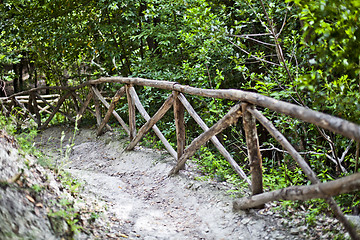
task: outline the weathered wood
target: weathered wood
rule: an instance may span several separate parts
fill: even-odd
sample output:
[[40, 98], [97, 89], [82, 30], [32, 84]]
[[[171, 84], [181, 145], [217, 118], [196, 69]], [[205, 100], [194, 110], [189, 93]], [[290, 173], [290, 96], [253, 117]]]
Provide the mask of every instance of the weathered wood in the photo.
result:
[[329, 197], [360, 190], [360, 172], [352, 175], [332, 181], [324, 183], [320, 183], [308, 186], [294, 186], [282, 189], [264, 193], [252, 196], [239, 199], [234, 201], [233, 206], [233, 210], [243, 210], [253, 208], [271, 201], [284, 200], [301, 200], [303, 201], [311, 199], [320, 198], [327, 198]]
[[[149, 114], [147, 113], [145, 109], [142, 105], [138, 96], [134, 88], [133, 87], [129, 89], [134, 102], [138, 110], [145, 120], [148, 121], [150, 118]], [[162, 142], [172, 157], [173, 156], [176, 160], [177, 158], [177, 154], [170, 144], [166, 139], [159, 129], [155, 124], [152, 128], [155, 133], [159, 138]]]
[[135, 104], [131, 96], [129, 89], [134, 87], [131, 85], [126, 85], [126, 90], [128, 105], [129, 124], [130, 136], [129, 134], [130, 140], [133, 140], [135, 138], [136, 134], [136, 121], [135, 108]]
[[72, 92], [71, 97], [73, 101], [75, 110], [78, 115], [80, 109], [78, 105], [77, 100], [74, 94], [76, 93], [74, 92]]
[[180, 159], [179, 160], [176, 166], [170, 171], [169, 175], [175, 174], [178, 173], [181, 168], [191, 156], [193, 156], [198, 149], [209, 140], [211, 139], [211, 137], [219, 133], [231, 125], [237, 122], [238, 118], [242, 115], [239, 103], [229, 110], [229, 112], [220, 120], [209, 129], [201, 134], [196, 138], [195, 138], [189, 146], [185, 149], [184, 153]]
[[[287, 140], [274, 126], [271, 121], [270, 121], [263, 115], [257, 110], [252, 108], [247, 108], [247, 112], [248, 111], [256, 117], [256, 118], [268, 131], [283, 147], [293, 158], [299, 165], [302, 170], [314, 185], [320, 183], [320, 181], [316, 175], [305, 161], [301, 156]], [[345, 228], [353, 239], [360, 239], [356, 232], [356, 231], [352, 226], [344, 215], [340, 208], [332, 197], [326, 198], [326, 200], [329, 205], [337, 219], [343, 224]]]
[[2, 98], [5, 99], [9, 99], [16, 96], [27, 95], [28, 95], [32, 92], [38, 92], [41, 90], [61, 90], [70, 92], [72, 91], [76, 91], [76, 90], [90, 85], [90, 82], [85, 82], [77, 86], [73, 86], [69, 87], [70, 86], [43, 86], [20, 92], [15, 93], [10, 96]]
[[25, 112], [26, 113], [36, 122], [36, 119], [32, 114], [25, 106], [24, 104], [19, 102], [16, 98], [15, 96], [13, 99], [14, 103], [21, 107]]
[[[178, 98], [179, 93], [173, 90], [173, 94], [175, 99], [173, 106], [174, 110], [174, 116], [176, 129], [177, 143], [177, 156], [178, 160], [180, 159], [184, 152], [185, 146], [185, 119], [184, 121], [185, 110], [184, 106]], [[185, 165], [184, 165], [180, 167], [182, 168], [180, 169], [185, 169]]]
[[51, 112], [47, 109], [50, 109], [50, 106], [47, 105], [43, 107], [39, 106], [38, 106], [40, 110], [39, 109], [39, 113], [45, 112], [49, 114], [51, 114]]
[[[259, 143], [256, 126], [256, 119], [251, 113], [246, 110], [249, 108], [253, 108], [253, 106], [248, 106], [247, 102], [242, 104], [243, 116], [243, 125], [245, 132], [247, 148], [248, 153], [250, 170], [252, 178], [251, 177], [252, 185], [252, 194], [254, 195], [259, 194], [263, 192], [262, 169], [262, 157], [260, 151]], [[263, 208], [263, 205], [259, 205], [258, 208]]]
[[3, 111], [4, 115], [7, 115], [9, 111], [7, 109], [4, 105], [3, 100], [0, 99], [0, 103], [2, 108], [2, 113]]
[[[81, 106], [78, 114], [76, 119], [77, 121], [76, 125], [78, 126], [79, 123], [86, 109], [96, 118], [96, 114], [89, 106], [89, 104], [93, 96], [93, 92], [94, 91], [90, 90], [85, 100], [85, 102], [83, 102], [81, 98], [75, 93], [74, 94], [75, 98], [77, 99]], [[107, 124], [106, 123], [106, 128], [110, 131], [112, 130], [110, 126]]]
[[132, 150], [141, 139], [145, 133], [155, 125], [165, 114], [171, 107], [174, 101], [174, 98], [172, 94], [168, 97], [168, 98], [154, 115], [151, 119], [147, 120], [147, 121], [139, 130], [136, 136], [130, 143], [126, 148], [127, 151]]
[[299, 165], [300, 167], [306, 175], [314, 184], [319, 183], [319, 181], [316, 175], [312, 170], [305, 160], [302, 157], [288, 141], [275, 127], [268, 119], [257, 110], [253, 108], [247, 108], [247, 111], [251, 113], [268, 131], [282, 146], [293, 158]]
[[242, 101], [261, 106], [286, 115], [294, 117], [313, 124], [355, 140], [360, 141], [360, 126], [345, 120], [326, 114], [315, 111], [304, 107], [278, 100], [256, 93], [233, 89], [225, 89], [221, 90], [217, 89], [200, 89], [179, 84], [175, 82], [162, 81], [137, 78], [115, 77], [104, 77], [97, 80], [92, 80], [88, 82], [91, 84], [97, 84], [105, 82], [116, 82], [130, 84], [153, 87], [195, 95], [205, 97], [229, 99], [236, 101]]
[[252, 104], [261, 106], [283, 114], [291, 116], [316, 125], [360, 142], [360, 126], [345, 120], [326, 114], [318, 112], [293, 104], [288, 103], [255, 93], [232, 89], [219, 90], [217, 89], [200, 89], [188, 86], [181, 85], [175, 82], [162, 81], [136, 78], [114, 77], [109, 77], [107, 78], [102, 78], [83, 83], [75, 87], [64, 87], [60, 86], [50, 87], [41, 87], [17, 93], [5, 98], [6, 99], [16, 96], [27, 94], [33, 91], [36, 91], [44, 89], [53, 89], [74, 91], [77, 89], [93, 84], [98, 84], [106, 82], [117, 82], [145, 86], [155, 87], [161, 89], [173, 90], [184, 93], [200, 96], [218, 98], [223, 98], [238, 101], [244, 101]]
[[[39, 112], [39, 109], [37, 103], [36, 97], [34, 93], [31, 93], [30, 98], [28, 99], [32, 99], [31, 102], [33, 103], [31, 103], [33, 107], [36, 117], [38, 128], [41, 126], [41, 116]], [[30, 101], [29, 102], [30, 104]]]
[[33, 102], [33, 94], [31, 93], [26, 101], [27, 107], [27, 108], [30, 112], [34, 114], [35, 111], [34, 110], [32, 102]]
[[[251, 182], [250, 180], [236, 162], [231, 155], [220, 142], [216, 136], [213, 136], [210, 140], [212, 141], [214, 145], [230, 164], [231, 166], [238, 175], [248, 183], [250, 188], [251, 188]], [[180, 93], [178, 96], [178, 98], [186, 109], [190, 115], [199, 125], [206, 132], [209, 128], [196, 112], [184, 95]]]
[[173, 85], [178, 83], [167, 81], [153, 80], [141, 78], [118, 77], [117, 77], [102, 77], [102, 78], [95, 80], [90, 80], [89, 83], [92, 84], [98, 84], [106, 82], [109, 83], [115, 82], [119, 82], [125, 84], [130, 84], [135, 85], [152, 87], [169, 90], [173, 90]]
[[90, 102], [93, 97], [93, 91], [90, 90], [85, 100], [82, 104], [79, 111], [78, 116], [79, 114], [78, 122], [84, 113]]
[[70, 96], [71, 92], [67, 92], [66, 94], [63, 94], [59, 100], [56, 107], [55, 108], [43, 125], [39, 128], [41, 129], [45, 129], [55, 115], [58, 111], [60, 108], [62, 104], [65, 100], [67, 98]]
[[[129, 136], [130, 135], [130, 131], [128, 126], [127, 125], [123, 120], [117, 113], [118, 112], [114, 111], [112, 112], [114, 116], [118, 121], [123, 128], [126, 132]], [[92, 87], [93, 90], [95, 94], [100, 100], [104, 105], [107, 108], [111, 107], [110, 106], [110, 105], [104, 98], [96, 88]]]
[[[100, 126], [102, 119], [101, 114], [101, 110], [99, 100], [97, 96], [95, 94], [93, 98], [94, 103], [96, 116], [97, 124], [99, 126]], [[95, 91], [94, 89], [95, 89], [93, 86], [93, 94]]]
[[125, 87], [121, 87], [116, 93], [111, 102], [107, 112], [99, 127], [97, 131], [97, 133], [98, 137], [101, 133], [103, 128], [107, 123], [109, 121], [110, 117], [114, 110], [116, 105], [122, 96], [124, 95], [125, 91]]
[[[15, 97], [19, 100], [25, 99], [25, 100], [29, 99], [29, 98], [31, 94], [32, 93], [37, 91], [32, 91], [28, 94], [30, 95], [22, 96], [17, 96]], [[41, 95], [43, 99], [44, 98], [52, 98], [56, 97], [57, 98], [61, 96], [58, 94], [52, 94], [50, 95]], [[0, 100], [4, 100], [8, 99], [8, 97], [0, 97]], [[13, 96], [12, 94], [11, 96]]]
[[[28, 103], [28, 98], [26, 99], [18, 100], [18, 102], [23, 103]], [[58, 99], [54, 99], [54, 100], [49, 99], [48, 102], [53, 102], [57, 103]], [[40, 100], [36, 100], [38, 104], [41, 103], [43, 102]], [[5, 103], [7, 104], [11, 102], [11, 100], [7, 100]]]
[[[55, 108], [48, 100], [44, 99], [41, 95], [36, 92], [34, 94], [43, 102], [49, 106], [54, 112]], [[75, 119], [70, 116], [67, 114], [59, 110], [56, 112], [58, 112], [63, 115], [63, 116], [67, 118], [71, 121], [75, 122]], [[50, 113], [51, 115], [51, 112]]]

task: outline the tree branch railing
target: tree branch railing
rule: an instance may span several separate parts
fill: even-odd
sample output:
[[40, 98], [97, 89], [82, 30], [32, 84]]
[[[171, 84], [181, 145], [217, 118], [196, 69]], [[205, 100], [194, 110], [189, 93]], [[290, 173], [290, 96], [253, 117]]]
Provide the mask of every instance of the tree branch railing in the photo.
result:
[[[254, 107], [259, 106], [315, 125], [354, 140], [360, 143], [360, 126], [346, 120], [300, 106], [271, 98], [260, 94], [234, 89], [201, 89], [183, 85], [175, 82], [123, 77], [105, 77], [83, 83], [78, 86], [68, 87], [45, 87], [35, 88], [0, 99], [2, 109], [5, 113], [10, 111], [3, 104], [18, 105], [37, 122], [39, 129], [45, 129], [57, 112], [71, 121], [76, 121], [70, 114], [60, 111], [61, 107], [67, 98], [75, 103], [76, 114], [82, 116], [86, 110], [96, 117], [98, 126], [97, 135], [102, 134], [104, 127], [111, 129], [107, 123], [111, 115], [115, 117], [130, 138], [130, 142], [126, 150], [132, 150], [139, 142], [146, 133], [152, 129], [162, 142], [169, 153], [176, 160], [176, 164], [168, 175], [177, 174], [185, 165], [187, 160], [191, 158], [200, 147], [210, 140], [229, 163], [236, 173], [249, 184], [253, 195], [234, 201], [234, 210], [263, 207], [266, 202], [282, 199], [303, 200], [315, 198], [324, 198], [327, 202], [335, 215], [342, 223], [353, 239], [360, 239], [355, 230], [348, 221], [332, 197], [341, 193], [359, 190], [359, 174], [354, 174], [350, 176], [336, 180], [332, 183], [321, 183], [316, 174], [288, 141], [261, 112]], [[267, 129], [269, 133], [273, 136], [294, 159], [313, 185], [309, 186], [299, 186], [263, 193], [262, 178], [262, 160], [256, 126], [256, 120]], [[242, 117], [248, 151], [251, 181], [216, 136], [227, 127], [236, 123], [241, 116]], [[225, 116], [209, 128], [199, 116], [186, 98], [184, 94], [214, 98], [227, 99], [240, 102], [233, 106]], [[171, 91], [168, 97], [159, 109], [152, 117], [147, 113], [136, 92], [134, 86], [144, 86]], [[176, 152], [155, 124], [173, 107], [176, 130]], [[189, 114], [204, 131], [186, 147], [184, 114], [186, 110]], [[116, 83], [125, 84], [116, 93], [109, 104], [96, 86], [103, 83]], [[126, 96], [128, 105], [128, 125], [114, 109], [122, 96]], [[55, 107], [38, 92], [44, 89], [63, 91], [62, 95], [58, 96]], [[136, 125], [136, 108], [146, 123], [137, 130]], [[86, 99], [82, 100], [75, 91], [84, 88], [90, 88]], [[26, 99], [21, 95], [28, 95], [27, 102], [28, 108], [18, 99]], [[45, 113], [50, 114], [43, 124], [40, 115]], [[100, 103], [107, 109], [103, 118]], [[91, 108], [91, 99], [95, 107], [95, 113]], [[81, 118], [76, 118], [78, 122]]]

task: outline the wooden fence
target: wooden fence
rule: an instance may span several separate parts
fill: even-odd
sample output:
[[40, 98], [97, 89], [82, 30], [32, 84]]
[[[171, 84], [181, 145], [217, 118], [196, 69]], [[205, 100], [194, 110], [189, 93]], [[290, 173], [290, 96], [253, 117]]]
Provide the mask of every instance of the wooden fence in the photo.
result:
[[[210, 140], [230, 164], [237, 174], [249, 184], [253, 195], [234, 201], [234, 210], [263, 207], [266, 202], [282, 199], [303, 200], [314, 198], [325, 198], [334, 214], [342, 223], [353, 239], [360, 239], [355, 230], [348, 221], [332, 197], [339, 194], [354, 191], [360, 189], [360, 173], [328, 183], [321, 183], [316, 174], [302, 157], [289, 142], [255, 106], [259, 106], [315, 125], [354, 140], [360, 143], [360, 126], [345, 120], [300, 106], [275, 99], [255, 93], [232, 89], [220, 90], [202, 89], [181, 85], [175, 82], [153, 80], [137, 78], [113, 77], [107, 77], [89, 81], [74, 87], [41, 87], [18, 93], [0, 100], [4, 113], [10, 112], [12, 107], [18, 105], [37, 122], [39, 129], [46, 128], [56, 113], [60, 113], [71, 121], [77, 121], [70, 113], [60, 110], [66, 99], [70, 99], [74, 105], [75, 114], [82, 116], [86, 110], [96, 117], [98, 126], [97, 135], [101, 134], [104, 127], [112, 129], [107, 123], [111, 115], [115, 117], [130, 138], [130, 142], [126, 149], [131, 151], [151, 128], [162, 142], [167, 150], [176, 160], [176, 164], [169, 172], [169, 176], [177, 173], [184, 168], [186, 161], [191, 158], [200, 147]], [[265, 127], [268, 131], [294, 159], [313, 185], [292, 187], [279, 190], [268, 193], [263, 193], [262, 176], [262, 160], [256, 126], [256, 120]], [[230, 154], [215, 136], [228, 127], [236, 123], [241, 116], [245, 132], [251, 176], [251, 181]], [[240, 103], [235, 104], [219, 121], [209, 128], [199, 116], [186, 98], [184, 94], [233, 100]], [[169, 96], [155, 114], [151, 117], [144, 108], [135, 90], [134, 85], [152, 87], [170, 91]], [[177, 141], [175, 151], [156, 125], [156, 124], [171, 107], [173, 107]], [[186, 110], [204, 131], [186, 147], [184, 114]], [[116, 93], [109, 103], [101, 94], [96, 86], [103, 83], [119, 83], [124, 84]], [[120, 98], [126, 95], [128, 105], [128, 125], [114, 109]], [[51, 95], [52, 103], [38, 92], [44, 89], [58, 90], [62, 95]], [[140, 129], [136, 129], [136, 108], [146, 122]], [[86, 99], [82, 100], [76, 91], [89, 89]], [[49, 116], [43, 123], [40, 116], [43, 111], [48, 111]], [[100, 103], [108, 110], [103, 118], [101, 114]], [[93, 99], [95, 111], [89, 105]], [[27, 98], [19, 97], [26, 94]]]

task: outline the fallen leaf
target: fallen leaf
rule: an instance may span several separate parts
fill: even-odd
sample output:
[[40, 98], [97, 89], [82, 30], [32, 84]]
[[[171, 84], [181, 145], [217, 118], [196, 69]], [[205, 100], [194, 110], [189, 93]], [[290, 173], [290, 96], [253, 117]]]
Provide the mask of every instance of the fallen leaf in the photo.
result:
[[34, 206], [42, 208], [44, 207], [42, 203], [38, 203]]
[[128, 236], [124, 234], [120, 233], [119, 236], [124, 238], [128, 238]]
[[35, 203], [35, 201], [30, 195], [26, 195], [26, 197], [30, 202]]

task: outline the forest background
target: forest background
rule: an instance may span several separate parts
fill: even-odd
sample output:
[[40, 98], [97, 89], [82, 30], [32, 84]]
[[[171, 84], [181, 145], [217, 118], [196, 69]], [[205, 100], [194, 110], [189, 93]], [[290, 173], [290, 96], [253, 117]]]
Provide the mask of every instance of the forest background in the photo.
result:
[[[224, 89], [233, 88], [256, 92], [343, 118], [360, 124], [360, 23], [359, 2], [355, 0], [277, 1], [185, 0], [101, 1], [85, 0], [74, 1], [62, 0], [2, 0], [0, 7], [0, 78], [3, 89], [13, 83], [12, 91], [17, 92], [41, 85], [55, 86], [59, 85], [70, 86], [103, 76], [122, 76], [174, 81], [199, 88]], [[359, 144], [340, 136], [292, 118], [260, 109], [291, 142], [323, 181], [329, 181], [358, 171]], [[258, 130], [263, 158], [265, 189], [273, 190], [287, 186], [311, 184], [294, 162], [259, 124]], [[226, 161], [208, 144], [197, 153], [195, 160], [201, 164], [201, 172], [220, 181], [240, 182]], [[192, 103], [207, 125], [211, 126], [225, 115], [232, 101], [197, 97], [190, 97]], [[244, 135], [240, 124], [228, 129], [218, 136], [240, 165], [248, 172], [249, 168]], [[152, 116], [167, 96], [163, 92], [150, 88], [139, 88], [139, 97]], [[336, 198], [346, 213], [360, 214], [360, 193], [342, 195]], [[157, 124], [166, 137], [176, 142], [175, 125], [172, 120]], [[202, 130], [186, 115], [187, 139], [195, 138]], [[327, 207], [322, 200], [312, 200], [303, 205], [315, 215]], [[145, 142], [155, 147], [162, 147], [150, 131]], [[104, 84], [102, 91], [112, 96], [117, 89], [116, 85]], [[125, 101], [117, 106], [120, 113], [127, 108]], [[24, 72], [28, 75], [24, 81]]]

